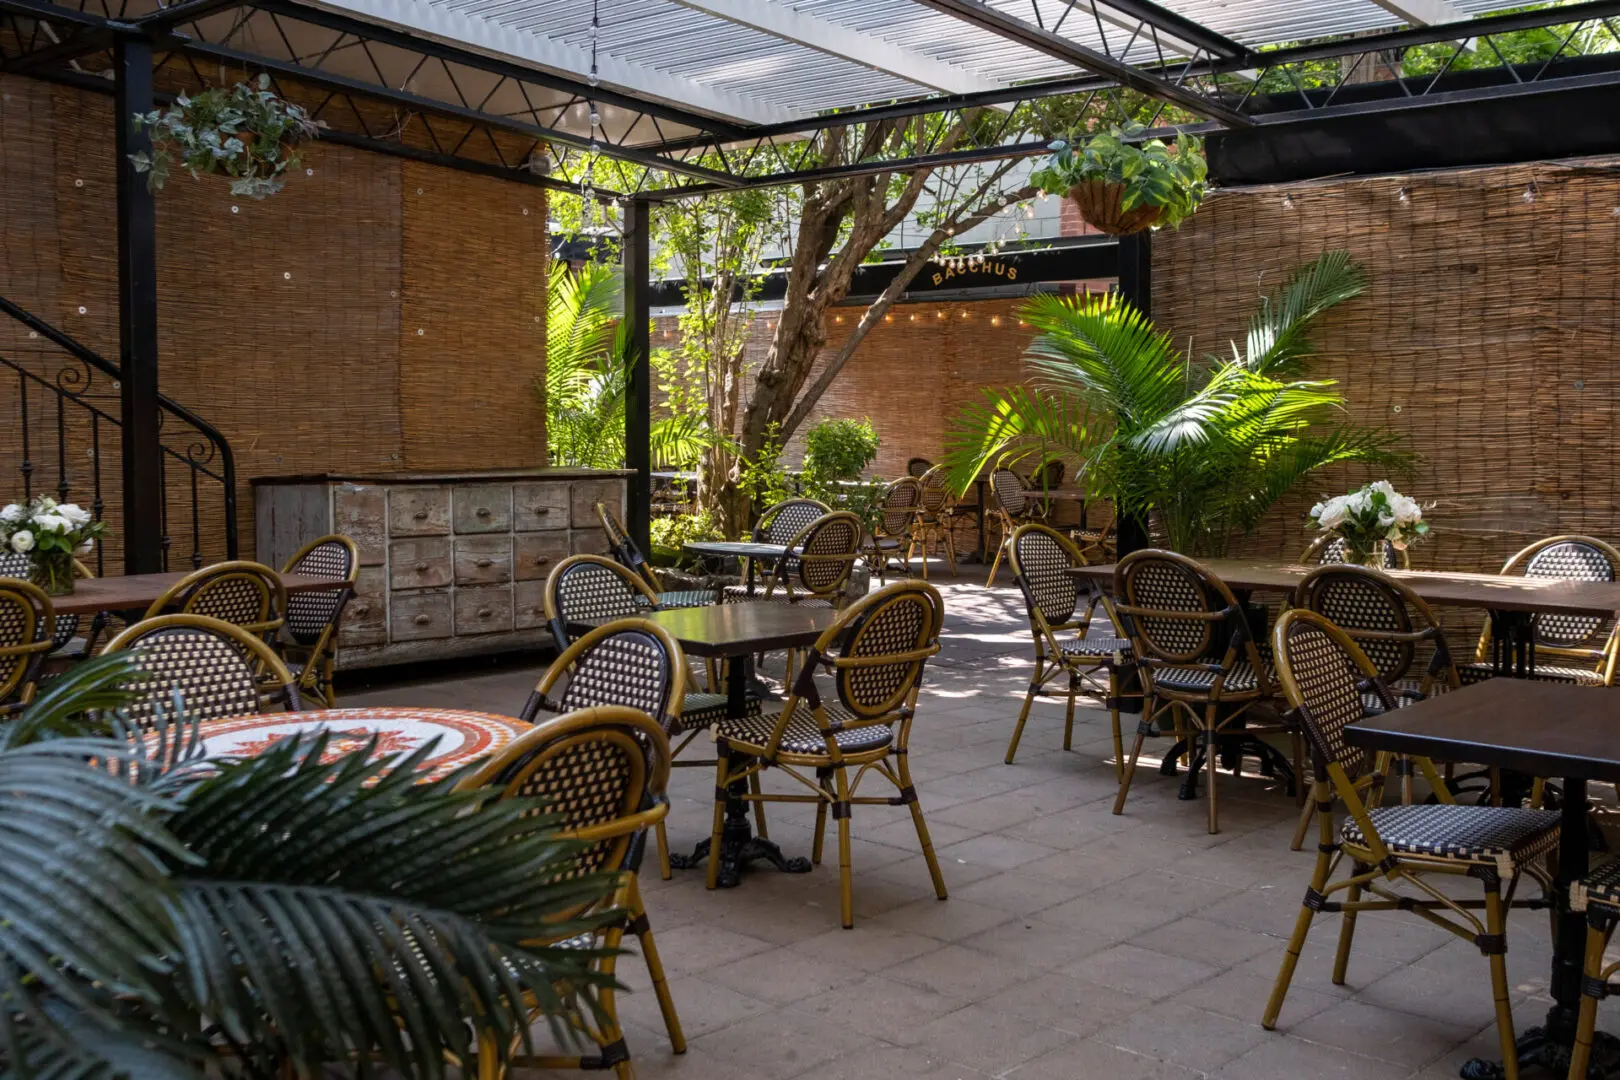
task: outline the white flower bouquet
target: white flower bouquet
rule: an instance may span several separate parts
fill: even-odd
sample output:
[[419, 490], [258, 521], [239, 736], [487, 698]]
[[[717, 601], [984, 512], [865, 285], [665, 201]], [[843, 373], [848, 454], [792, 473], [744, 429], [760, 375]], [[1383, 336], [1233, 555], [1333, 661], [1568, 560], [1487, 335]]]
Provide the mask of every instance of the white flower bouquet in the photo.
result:
[[1403, 550], [1429, 533], [1429, 524], [1423, 520], [1423, 508], [1414, 500], [1395, 491], [1388, 481], [1378, 481], [1349, 494], [1330, 498], [1316, 504], [1310, 511], [1310, 521], [1319, 530], [1337, 535], [1345, 541], [1348, 561], [1369, 565], [1382, 565], [1379, 549], [1382, 543], [1388, 543], [1397, 550]]
[[75, 555], [88, 553], [94, 540], [103, 533], [106, 523], [94, 520], [89, 512], [73, 503], [59, 503], [47, 496], [37, 496], [24, 503], [13, 503], [0, 508], [0, 550], [29, 557], [30, 579], [51, 595], [64, 595], [73, 591]]

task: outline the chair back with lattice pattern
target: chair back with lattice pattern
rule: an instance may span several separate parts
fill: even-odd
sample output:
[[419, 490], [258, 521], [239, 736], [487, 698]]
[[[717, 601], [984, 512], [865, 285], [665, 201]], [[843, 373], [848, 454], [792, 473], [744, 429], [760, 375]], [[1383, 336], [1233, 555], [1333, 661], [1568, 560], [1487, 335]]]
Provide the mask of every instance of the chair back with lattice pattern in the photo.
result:
[[[0, 551], [0, 577], [30, 581], [33, 567], [29, 555], [9, 551]], [[76, 614], [62, 614], [56, 616], [54, 633], [52, 637], [51, 651], [59, 650], [68, 644], [79, 631], [81, 617]], [[75, 576], [90, 577], [89, 573], [75, 560]]]
[[816, 500], [805, 498], [794, 498], [775, 504], [762, 513], [754, 529], [753, 538], [757, 543], [788, 544], [801, 534], [809, 525], [830, 511], [827, 505]]
[[304, 591], [286, 594], [285, 632], [297, 645], [312, 648], [326, 644], [336, 629], [342, 610], [353, 594], [353, 587], [358, 571], [358, 550], [353, 540], [340, 534], [332, 534], [313, 541], [288, 560], [283, 569], [285, 573], [337, 579], [347, 582], [347, 586], [328, 590]]
[[232, 624], [260, 637], [274, 633], [283, 625], [287, 597], [279, 576], [270, 567], [248, 560], [232, 560], [196, 570], [174, 585], [149, 606], [145, 618], [149, 619], [167, 613], [201, 615]]
[[664, 628], [644, 618], [625, 618], [591, 630], [565, 649], [546, 671], [519, 717], [532, 722], [540, 712], [559, 713], [603, 705], [625, 705], [650, 715], [667, 733], [678, 715], [685, 690], [685, 660], [679, 646]]
[[266, 711], [266, 702], [285, 702], [291, 710], [300, 706], [293, 678], [274, 650], [244, 628], [211, 617], [188, 614], [156, 616], [129, 627], [110, 641], [105, 652], [134, 651], [142, 677], [125, 686], [135, 697], [124, 709], [131, 722], [142, 728], [151, 728], [159, 711], [173, 719], [172, 711], [176, 693], [180, 696], [185, 718], [206, 721], [253, 715]]
[[917, 479], [906, 477], [895, 481], [886, 489], [882, 500], [877, 535], [881, 537], [899, 537], [907, 535], [922, 503], [923, 488]]
[[1027, 524], [1017, 529], [1013, 535], [1009, 558], [1015, 581], [1023, 594], [1035, 633], [1067, 628], [1075, 619], [1082, 591], [1079, 579], [1066, 570], [1085, 563], [1074, 543], [1051, 528], [1040, 524]]
[[920, 457], [913, 457], [907, 460], [906, 470], [909, 477], [920, 479], [936, 467], [927, 459]]
[[1010, 516], [1023, 515], [1028, 505], [1029, 499], [1026, 485], [1018, 474], [1009, 469], [999, 469], [991, 473], [989, 482], [996, 509]]
[[612, 558], [638, 575], [656, 592], [662, 585], [642, 550], [629, 535], [622, 522], [604, 503], [595, 503], [595, 511], [602, 525]]
[[858, 554], [864, 527], [856, 515], [846, 511], [833, 511], [820, 517], [788, 543], [795, 556], [781, 561], [771, 587], [781, 583], [788, 588], [790, 596], [801, 599], [807, 596], [836, 600], [841, 596]]
[[1378, 675], [1376, 665], [1346, 632], [1317, 612], [1296, 608], [1284, 612], [1279, 618], [1272, 635], [1274, 659], [1281, 691], [1302, 722], [1320, 778], [1330, 764], [1338, 764], [1349, 778], [1359, 775], [1368, 762], [1366, 754], [1344, 741], [1345, 726], [1365, 716], [1362, 691], [1371, 687], [1382, 697], [1385, 711], [1393, 710], [1394, 704]]
[[942, 464], [932, 467], [919, 478], [921, 508], [928, 517], [936, 518], [949, 509], [953, 501], [948, 482], [948, 466]]
[[1150, 665], [1156, 662], [1186, 663], [1206, 656], [1217, 641], [1216, 634], [1223, 621], [1235, 627], [1245, 625], [1237, 601], [1225, 583], [1196, 561], [1172, 552], [1150, 549], [1129, 553], [1115, 566], [1115, 609], [1142, 662]]
[[657, 608], [657, 597], [642, 579], [632, 571], [611, 559], [595, 555], [576, 555], [560, 561], [547, 578], [543, 608], [559, 651], [566, 649], [575, 636], [568, 626], [608, 619], [631, 617]]
[[[1620, 552], [1602, 540], [1578, 535], [1564, 535], [1544, 539], [1530, 545], [1512, 557], [1503, 568], [1502, 574], [1518, 573], [1528, 578], [1554, 579], [1597, 582], [1614, 582], [1620, 562]], [[1532, 619], [1537, 648], [1581, 650], [1593, 648], [1600, 644], [1599, 639], [1608, 620], [1599, 617], [1566, 615], [1536, 614]]]
[[[563, 879], [627, 869], [636, 835], [668, 814], [663, 796], [670, 770], [670, 747], [661, 726], [645, 713], [626, 706], [596, 706], [543, 721], [513, 741], [474, 774], [461, 782], [461, 788], [492, 787], [503, 797], [537, 798], [558, 820], [559, 834], [582, 844]], [[592, 905], [559, 914], [556, 921], [566, 921]]]
[[1057, 489], [1062, 485], [1066, 475], [1066, 463], [1055, 459], [1046, 462], [1035, 469], [1030, 475], [1028, 485], [1030, 489], [1036, 492]]
[[[1324, 533], [1313, 540], [1300, 557], [1300, 562], [1307, 565], [1346, 564], [1349, 549], [1346, 541], [1336, 534]], [[1391, 570], [1409, 568], [1410, 560], [1408, 551], [1396, 548], [1387, 542], [1380, 542], [1383, 567]]]
[[57, 621], [51, 600], [43, 590], [28, 581], [17, 578], [0, 577], [0, 706], [26, 701], [31, 695], [37, 671], [46, 654], [53, 650]]
[[1407, 587], [1379, 571], [1354, 565], [1326, 563], [1306, 575], [1294, 591], [1293, 606], [1320, 613], [1346, 633], [1373, 662], [1384, 682], [1393, 685], [1408, 675], [1420, 645], [1427, 643], [1435, 647], [1440, 666], [1449, 667], [1451, 661], [1443, 634], [1427, 604]]

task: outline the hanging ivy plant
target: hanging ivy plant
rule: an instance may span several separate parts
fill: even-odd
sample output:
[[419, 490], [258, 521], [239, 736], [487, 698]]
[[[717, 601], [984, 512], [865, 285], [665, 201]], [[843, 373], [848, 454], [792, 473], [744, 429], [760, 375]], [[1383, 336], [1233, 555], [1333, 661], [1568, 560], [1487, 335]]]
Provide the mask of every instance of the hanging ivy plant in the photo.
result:
[[300, 165], [299, 143], [317, 136], [325, 124], [311, 118], [306, 110], [283, 99], [270, 89], [270, 76], [261, 73], [255, 87], [241, 82], [230, 88], [210, 88], [193, 96], [179, 95], [170, 107], [134, 116], [135, 129], [149, 128], [153, 150], [130, 155], [136, 170], [147, 175], [149, 190], [161, 190], [176, 161], [196, 178], [205, 173], [219, 173], [232, 177], [231, 193], [260, 200], [283, 189], [287, 171]]
[[1076, 141], [1061, 139], [1050, 144], [1051, 154], [1043, 166], [1031, 172], [1031, 182], [1051, 194], [1066, 195], [1075, 201], [1085, 221], [1104, 232], [1120, 236], [1152, 227], [1175, 226], [1194, 212], [1206, 193], [1207, 165], [1200, 139], [1181, 135], [1173, 147], [1158, 139], [1137, 143], [1128, 141], [1145, 129], [1135, 126], [1093, 134]]

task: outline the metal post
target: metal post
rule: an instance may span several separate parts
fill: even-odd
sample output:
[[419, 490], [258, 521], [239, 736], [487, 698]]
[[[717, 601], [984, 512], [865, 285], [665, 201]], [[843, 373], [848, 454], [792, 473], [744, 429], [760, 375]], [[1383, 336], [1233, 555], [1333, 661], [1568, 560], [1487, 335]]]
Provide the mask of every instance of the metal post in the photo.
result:
[[[1118, 244], [1118, 293], [1146, 316], [1151, 316], [1152, 304], [1152, 275], [1151, 230], [1145, 230], [1120, 237]], [[1138, 514], [1121, 515], [1117, 524], [1116, 535], [1117, 553], [1121, 556], [1151, 546], [1146, 518]]]
[[634, 471], [629, 484], [627, 527], [630, 535], [643, 551], [650, 551], [651, 467], [650, 427], [652, 386], [650, 364], [650, 203], [636, 198], [625, 209], [624, 237], [622, 258], [624, 317], [629, 322], [627, 395], [625, 427], [626, 467]]
[[119, 319], [120, 332], [124, 563], [126, 574], [162, 571], [162, 489], [159, 432], [155, 203], [143, 176], [135, 171], [129, 155], [151, 148], [147, 134], [134, 132], [131, 117], [154, 109], [152, 44], [144, 37], [120, 36], [115, 44], [115, 128]]

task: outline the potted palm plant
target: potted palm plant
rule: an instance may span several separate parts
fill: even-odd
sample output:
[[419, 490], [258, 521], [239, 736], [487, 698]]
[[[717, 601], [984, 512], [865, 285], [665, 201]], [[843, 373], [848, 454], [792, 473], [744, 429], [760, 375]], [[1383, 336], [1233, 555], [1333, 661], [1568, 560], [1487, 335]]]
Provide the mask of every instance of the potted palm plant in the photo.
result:
[[1174, 227], [1195, 211], [1206, 191], [1207, 165], [1200, 140], [1192, 136], [1181, 135], [1173, 147], [1158, 139], [1138, 141], [1142, 128], [1116, 128], [1074, 139], [1059, 139], [1050, 144], [1051, 153], [1044, 165], [1031, 172], [1031, 182], [1048, 193], [1066, 196], [1074, 201], [1084, 220], [1106, 234], [1124, 235], [1156, 227]]

